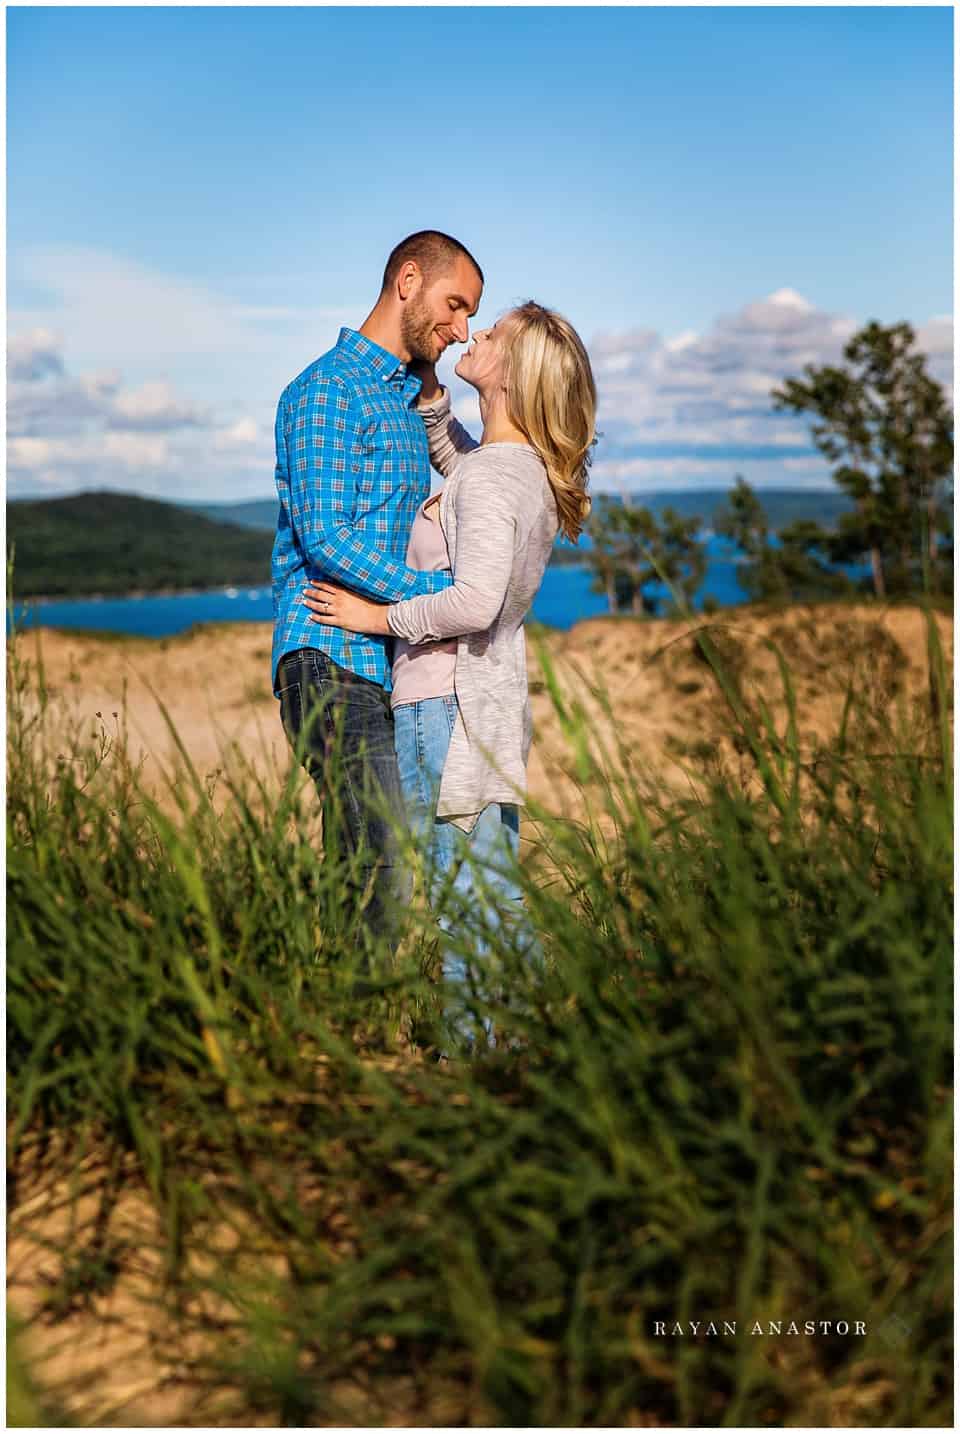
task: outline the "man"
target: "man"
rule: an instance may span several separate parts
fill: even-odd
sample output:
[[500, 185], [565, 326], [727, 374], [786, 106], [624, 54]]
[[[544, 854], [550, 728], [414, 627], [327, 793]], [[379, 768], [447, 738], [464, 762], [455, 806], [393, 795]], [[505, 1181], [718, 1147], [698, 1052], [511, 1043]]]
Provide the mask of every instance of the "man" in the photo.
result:
[[439, 591], [452, 581], [449, 573], [419, 572], [404, 565], [406, 547], [418, 505], [430, 494], [430, 471], [424, 425], [415, 408], [421, 382], [407, 365], [433, 365], [451, 342], [466, 343], [484, 285], [480, 267], [460, 242], [438, 231], [422, 231], [400, 241], [387, 260], [379, 299], [358, 331], [342, 328], [336, 346], [313, 363], [282, 392], [276, 420], [276, 478], [281, 510], [273, 552], [273, 680], [285, 731], [314, 780], [323, 805], [325, 856], [353, 858], [355, 897], [370, 893], [366, 914], [369, 935], [392, 934], [393, 914], [405, 891], [390, 820], [400, 818], [402, 807], [389, 698], [391, 664], [387, 638], [356, 635], [313, 623], [301, 597], [308, 581], [331, 580], [384, 603]]

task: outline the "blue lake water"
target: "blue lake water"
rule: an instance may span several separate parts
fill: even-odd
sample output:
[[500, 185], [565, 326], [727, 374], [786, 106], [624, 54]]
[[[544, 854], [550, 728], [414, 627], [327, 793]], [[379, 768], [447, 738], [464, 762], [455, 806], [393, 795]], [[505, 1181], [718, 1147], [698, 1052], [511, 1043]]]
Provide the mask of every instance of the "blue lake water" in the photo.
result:
[[[242, 621], [272, 622], [272, 594], [269, 585], [256, 588], [233, 588], [163, 595], [92, 598], [17, 605], [15, 620], [17, 627], [45, 626], [119, 632], [156, 638], [174, 635], [196, 624]], [[548, 568], [531, 612], [534, 619], [550, 626], [566, 630], [579, 620], [608, 612], [606, 596], [591, 591], [592, 576], [587, 568], [571, 566]], [[746, 600], [737, 580], [735, 560], [717, 557], [710, 560], [707, 575], [693, 606], [699, 608], [708, 595], [724, 607]]]

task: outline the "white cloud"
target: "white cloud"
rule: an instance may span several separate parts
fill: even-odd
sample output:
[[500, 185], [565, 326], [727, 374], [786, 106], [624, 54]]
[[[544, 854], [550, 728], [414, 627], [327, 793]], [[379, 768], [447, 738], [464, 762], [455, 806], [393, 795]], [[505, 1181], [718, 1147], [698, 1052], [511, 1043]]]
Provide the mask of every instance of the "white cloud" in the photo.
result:
[[[37, 248], [9, 256], [9, 326], [17, 332], [50, 327], [53, 315], [70, 353], [85, 366], [111, 366], [147, 381], [175, 372], [189, 384], [200, 401], [224, 401], [229, 394], [270, 394], [275, 401], [284, 385], [303, 367], [335, 342], [341, 323], [356, 324], [362, 316], [353, 306], [308, 304], [251, 305], [247, 298], [102, 251], [85, 249]], [[44, 295], [44, 307], [18, 305], [16, 296], [21, 285], [26, 293]]]
[[[245, 293], [196, 282], [111, 254], [92, 250], [45, 248], [9, 255], [8, 434], [9, 485], [13, 496], [37, 490], [42, 483], [61, 493], [92, 487], [119, 487], [165, 497], [173, 487], [183, 496], [226, 500], [269, 496], [273, 486], [273, 415], [280, 392], [293, 376], [334, 343], [342, 324], [356, 325], [364, 315], [359, 306], [290, 303], [291, 277], [245, 285]], [[169, 436], [166, 473], [152, 465], [161, 449], [144, 441], [137, 446], [145, 464], [139, 473], [119, 458], [136, 450], [106, 445], [106, 432]], [[13, 439], [48, 441], [63, 436], [76, 438], [76, 462], [60, 449], [55, 469], [39, 467], [41, 448], [14, 444]]]
[[13, 472], [29, 473], [33, 477], [55, 461], [58, 446], [56, 441], [32, 437], [13, 437], [7, 440], [7, 461], [9, 469]]
[[[843, 345], [860, 325], [853, 317], [822, 312], [793, 289], [782, 288], [734, 313], [722, 316], [703, 334], [687, 332], [665, 339], [646, 330], [598, 334], [589, 346], [598, 386], [601, 439], [595, 467], [598, 486], [602, 486], [605, 456], [615, 461], [632, 455], [658, 465], [666, 480], [673, 459], [683, 460], [691, 477], [693, 459], [707, 462], [719, 485], [726, 484], [744, 461], [771, 465], [766, 481], [776, 481], [788, 457], [799, 460], [807, 474], [820, 474], [820, 483], [829, 483], [827, 467], [813, 451], [807, 423], [773, 408], [770, 391], [787, 377], [800, 374], [805, 365], [841, 361]], [[916, 328], [918, 347], [928, 355], [929, 372], [949, 387], [952, 383], [952, 322], [941, 315]]]
[[801, 458], [787, 458], [780, 460], [780, 465], [784, 471], [790, 474], [803, 474], [810, 475], [811, 469], [811, 465], [808, 460]]
[[209, 435], [186, 431], [179, 433], [136, 433], [110, 430], [56, 438], [13, 437], [8, 440], [7, 459], [10, 497], [57, 496], [93, 489], [137, 493], [171, 501], [260, 499], [268, 496], [271, 473], [258, 454], [218, 453], [207, 440]]
[[163, 435], [150, 435], [139, 433], [107, 432], [102, 439], [102, 453], [108, 459], [120, 464], [129, 471], [136, 472], [145, 468], [161, 468], [170, 460], [170, 441]]
[[685, 331], [671, 339], [667, 340], [665, 346], [670, 352], [679, 352], [690, 347], [696, 343], [699, 337], [696, 331]]
[[61, 339], [49, 329], [38, 328], [13, 337], [8, 344], [7, 355], [7, 365], [8, 381], [34, 382], [62, 372]]
[[[358, 323], [360, 309], [299, 308], [278, 288], [278, 302], [270, 303], [273, 285], [255, 286], [256, 303], [121, 259], [91, 251], [45, 251], [16, 256], [11, 293], [21, 278], [48, 297], [43, 307], [11, 308], [8, 356], [8, 470], [12, 495], [111, 487], [167, 497], [230, 499], [267, 496], [273, 491], [273, 410], [280, 391], [294, 374], [335, 342], [340, 325]], [[785, 286], [704, 328], [665, 336], [644, 328], [596, 335], [589, 346], [600, 396], [598, 443], [592, 477], [595, 490], [628, 480], [639, 487], [726, 486], [740, 469], [761, 485], [781, 482], [830, 484], [826, 466], [812, 450], [806, 423], [773, 409], [769, 391], [809, 363], [836, 361], [859, 322], [849, 316], [823, 312], [794, 290]], [[940, 314], [917, 326], [917, 339], [936, 378], [952, 383], [953, 321]], [[476, 393], [450, 372], [455, 354], [442, 365], [442, 380], [451, 386], [456, 416], [479, 438], [481, 423]]]
[[147, 467], [162, 468], [171, 458], [170, 442], [165, 435], [147, 435], [117, 432], [106, 432], [46, 439], [23, 437], [9, 439], [7, 457], [11, 475], [30, 477], [32, 481], [54, 486], [59, 484], [64, 492], [73, 489], [69, 479], [93, 473], [97, 481], [78, 485], [99, 487], [118, 486], [110, 480], [123, 477], [129, 487], [130, 477]]
[[24, 336], [13, 335], [8, 346], [8, 431], [17, 437], [83, 432], [90, 425], [127, 430], [165, 431], [186, 427], [207, 426], [209, 416], [197, 405], [179, 397], [167, 382], [151, 382], [134, 389], [124, 389], [120, 374], [115, 371], [100, 371], [73, 378], [67, 371], [61, 344], [52, 334], [35, 331]]
[[269, 489], [273, 458], [255, 420], [249, 417], [217, 425], [214, 413], [179, 395], [169, 383], [157, 380], [129, 389], [116, 371], [102, 371], [76, 377], [68, 369], [59, 339], [51, 333], [34, 331], [9, 341], [14, 361], [9, 364], [7, 468], [11, 497], [41, 492], [66, 493], [93, 488], [109, 488], [155, 495], [201, 497], [220, 487], [239, 497], [264, 496]]
[[258, 443], [260, 438], [259, 428], [255, 420], [249, 417], [245, 417], [228, 427], [219, 431], [215, 436], [214, 443], [217, 449], [223, 451], [242, 450]]
[[206, 426], [208, 420], [204, 410], [192, 403], [178, 399], [171, 386], [164, 382], [147, 383], [136, 389], [117, 395], [108, 418], [109, 425], [116, 428], [145, 429], [166, 429], [190, 426]]
[[929, 356], [929, 371], [948, 389], [952, 389], [954, 340], [953, 321], [950, 315], [933, 317], [926, 322], [918, 326], [916, 331], [918, 347]]
[[734, 474], [741, 473], [753, 486], [825, 487], [824, 471], [817, 459], [774, 459], [747, 453], [721, 461], [709, 458], [628, 458], [616, 461], [598, 458], [592, 466], [590, 484], [592, 492], [624, 492], [639, 493], [711, 488], [724, 489], [731, 485]]

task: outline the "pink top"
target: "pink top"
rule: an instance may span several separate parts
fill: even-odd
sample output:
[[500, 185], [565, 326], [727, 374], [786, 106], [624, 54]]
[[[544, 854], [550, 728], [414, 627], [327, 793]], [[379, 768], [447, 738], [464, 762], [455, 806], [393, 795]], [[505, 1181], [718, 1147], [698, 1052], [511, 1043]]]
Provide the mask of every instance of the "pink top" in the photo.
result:
[[[394, 641], [391, 707], [455, 693], [454, 678], [457, 648], [456, 638], [413, 645], [398, 637]], [[430, 499], [418, 509], [407, 548], [406, 565], [422, 571], [450, 570], [450, 563], [447, 546], [439, 520], [439, 500]], [[433, 505], [431, 516], [426, 516], [425, 509], [431, 501]]]

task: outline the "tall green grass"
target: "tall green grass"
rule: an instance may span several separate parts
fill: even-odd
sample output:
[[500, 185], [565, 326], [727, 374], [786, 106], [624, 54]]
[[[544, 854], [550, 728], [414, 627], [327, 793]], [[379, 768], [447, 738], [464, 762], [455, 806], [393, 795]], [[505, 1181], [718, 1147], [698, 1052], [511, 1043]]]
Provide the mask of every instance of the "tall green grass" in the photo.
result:
[[[868, 748], [853, 689], [837, 733], [815, 753], [801, 750], [789, 668], [781, 664], [787, 719], [743, 689], [714, 628], [694, 636], [745, 757], [745, 779], [704, 763], [683, 798], [666, 794], [624, 749], [604, 753], [595, 728], [541, 651], [542, 669], [584, 799], [578, 821], [533, 808], [534, 848], [521, 873], [547, 961], [534, 967], [503, 936], [491, 962], [477, 969], [473, 1011], [494, 1018], [498, 1047], [470, 1061], [437, 1064], [420, 1045], [441, 1014], [434, 926], [421, 901], [411, 903], [402, 949], [360, 962], [362, 916], [344, 900], [345, 872], [317, 858], [315, 798], [293, 768], [284, 783], [235, 766], [214, 795], [183, 754], [163, 803], [148, 796], [118, 726], [52, 749], [42, 670], [12, 650], [8, 686], [8, 999], [10, 1212], [16, 1233], [47, 1240], [41, 1205], [19, 1205], [41, 1178], [61, 1195], [96, 1156], [97, 1215], [60, 1240], [58, 1274], [28, 1332], [35, 1352], [80, 1310], [93, 1320], [139, 1258], [114, 1218], [130, 1191], [147, 1195], [157, 1229], [142, 1231], [162, 1269], [149, 1298], [165, 1348], [175, 1347], [193, 1421], [307, 1424], [703, 1425], [936, 1425], [950, 1421], [951, 738], [943, 654], [930, 619], [928, 720], [872, 713]], [[868, 1336], [751, 1336], [755, 1321], [864, 1320]], [[60, 1385], [46, 1392], [80, 1418], [122, 1421], [124, 1411]], [[656, 1322], [738, 1320], [737, 1337], [656, 1336]], [[484, 915], [482, 901], [458, 913], [455, 941], [469, 953]], [[44, 1389], [44, 1362], [35, 1354], [31, 1376]]]

